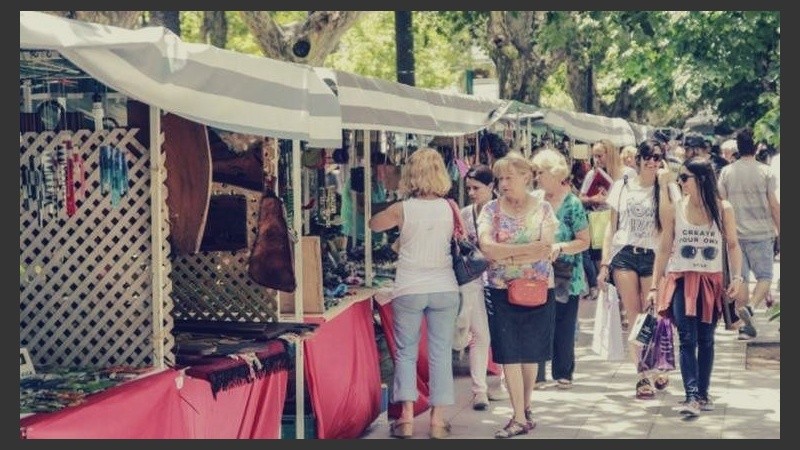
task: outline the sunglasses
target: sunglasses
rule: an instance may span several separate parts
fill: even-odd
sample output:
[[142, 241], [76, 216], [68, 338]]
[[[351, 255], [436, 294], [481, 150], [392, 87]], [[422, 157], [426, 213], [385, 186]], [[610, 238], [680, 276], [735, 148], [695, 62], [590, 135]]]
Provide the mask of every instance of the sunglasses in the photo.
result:
[[641, 157], [644, 161], [648, 161], [653, 160], [653, 161], [658, 162], [663, 158], [663, 155], [659, 153], [655, 153], [653, 154], [645, 155], [641, 155]]
[[695, 177], [694, 175], [690, 175], [685, 173], [682, 173], [677, 176], [678, 180], [679, 180], [684, 183], [688, 181], [690, 178], [694, 178]]
[[694, 259], [698, 253], [699, 250], [704, 259], [710, 261], [715, 259], [717, 255], [718, 251], [716, 247], [711, 246], [703, 247], [697, 247], [689, 245], [683, 245], [680, 250], [682, 257], [688, 259]]

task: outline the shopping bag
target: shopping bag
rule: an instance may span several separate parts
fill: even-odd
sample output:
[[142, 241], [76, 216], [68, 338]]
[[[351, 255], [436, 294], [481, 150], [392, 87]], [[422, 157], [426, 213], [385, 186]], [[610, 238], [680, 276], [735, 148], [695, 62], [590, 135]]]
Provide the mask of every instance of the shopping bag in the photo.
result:
[[592, 211], [588, 211], [587, 217], [588, 215], [591, 249], [602, 249], [605, 233], [611, 217], [611, 209], [604, 209], [606, 210]]
[[641, 347], [639, 358], [639, 372], [650, 371], [656, 371], [665, 372], [675, 370], [676, 367], [675, 360], [674, 338], [672, 320], [668, 317], [658, 317], [654, 336], [649, 343]]
[[628, 337], [628, 342], [637, 342], [641, 344], [646, 345], [650, 343], [654, 336], [657, 324], [657, 319], [653, 312], [652, 306], [645, 311], [637, 316], [630, 333]]
[[620, 316], [620, 312], [619, 299], [616, 288], [612, 285], [608, 284], [607, 290], [601, 291], [596, 301], [597, 305], [595, 315], [592, 344], [592, 350], [607, 361], [619, 361], [625, 359], [625, 353]]

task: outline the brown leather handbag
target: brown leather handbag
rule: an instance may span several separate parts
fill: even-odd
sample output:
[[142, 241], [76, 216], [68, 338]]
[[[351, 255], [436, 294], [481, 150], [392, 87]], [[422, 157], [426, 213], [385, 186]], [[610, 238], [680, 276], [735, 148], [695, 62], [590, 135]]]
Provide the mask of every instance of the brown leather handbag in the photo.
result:
[[293, 238], [288, 227], [283, 203], [271, 189], [266, 189], [261, 197], [260, 204], [257, 234], [249, 257], [248, 272], [253, 281], [265, 287], [285, 292], [293, 292], [296, 287], [292, 249]]

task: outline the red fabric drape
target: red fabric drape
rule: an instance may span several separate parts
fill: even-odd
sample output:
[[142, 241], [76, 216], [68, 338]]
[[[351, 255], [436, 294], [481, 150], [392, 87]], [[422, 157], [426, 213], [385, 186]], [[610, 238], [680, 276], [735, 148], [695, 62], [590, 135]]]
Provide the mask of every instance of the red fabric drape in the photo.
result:
[[158, 373], [114, 387], [87, 398], [86, 403], [51, 413], [39, 413], [20, 420], [20, 431], [22, 436], [31, 439], [155, 439], [188, 437], [186, 433], [186, 422], [181, 410], [176, 380], [180, 375], [176, 370], [169, 369]]
[[316, 417], [316, 430], [318, 439], [350, 439], [359, 437], [380, 413], [381, 388], [379, 359], [373, 325], [371, 299], [354, 303], [333, 319], [322, 323], [311, 338], [304, 341], [305, 377], [313, 410]]
[[[427, 335], [427, 329], [424, 317], [421, 325], [422, 333], [420, 340], [417, 367], [417, 386], [419, 395], [417, 400], [414, 404], [414, 416], [418, 415], [426, 411], [430, 407], [429, 400], [429, 373], [428, 358]], [[381, 320], [382, 328], [386, 337], [389, 350], [393, 359], [396, 354], [396, 343], [392, 325], [393, 321], [391, 302], [381, 305], [376, 302]], [[388, 411], [388, 416], [393, 419], [399, 418], [401, 414], [401, 403], [390, 403]]]
[[280, 439], [280, 428], [288, 378], [288, 370], [278, 370], [251, 382], [220, 391], [214, 400], [208, 381], [188, 376], [184, 377], [183, 387], [180, 391], [181, 405], [188, 431], [188, 437], [207, 439]]

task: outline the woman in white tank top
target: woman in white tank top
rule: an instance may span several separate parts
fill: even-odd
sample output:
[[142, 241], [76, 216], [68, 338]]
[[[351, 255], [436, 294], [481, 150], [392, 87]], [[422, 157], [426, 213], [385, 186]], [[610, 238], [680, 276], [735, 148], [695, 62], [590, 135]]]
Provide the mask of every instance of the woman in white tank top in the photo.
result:
[[380, 232], [396, 227], [400, 227], [399, 252], [392, 300], [393, 328], [397, 350], [395, 351], [392, 402], [402, 402], [401, 417], [391, 425], [391, 436], [398, 438], [408, 438], [413, 436], [414, 402], [418, 399], [417, 378], [417, 362], [422, 320], [424, 316], [428, 336], [430, 423], [430, 438], [442, 438], [449, 435], [450, 427], [444, 420], [443, 407], [454, 404], [454, 385], [452, 365], [452, 344], [459, 304], [459, 290], [452, 264], [450, 245], [454, 229], [454, 213], [445, 197], [450, 191], [452, 184], [441, 156], [436, 150], [424, 148], [416, 151], [410, 157], [402, 174], [399, 187], [406, 197], [404, 201], [395, 203], [370, 219], [369, 226], [372, 231]]
[[[707, 159], [696, 157], [684, 162], [677, 177], [683, 191], [683, 198], [661, 209], [662, 232], [654, 264], [652, 283], [647, 299], [652, 305], [657, 299], [656, 310], [660, 315], [671, 316], [678, 329], [680, 348], [679, 353], [681, 373], [686, 399], [677, 409], [683, 415], [693, 417], [704, 411], [713, 411], [713, 404], [708, 393], [714, 358], [714, 332], [723, 307], [723, 264], [728, 264], [732, 271], [730, 284], [727, 288], [727, 296], [736, 297], [742, 287], [741, 264], [742, 257], [738, 242], [733, 208], [729, 202], [722, 200], [717, 189], [716, 177], [712, 165]], [[729, 261], [723, 261], [722, 243], [726, 245]]]

